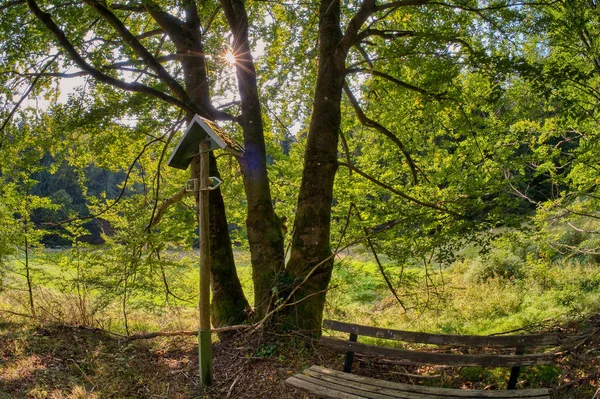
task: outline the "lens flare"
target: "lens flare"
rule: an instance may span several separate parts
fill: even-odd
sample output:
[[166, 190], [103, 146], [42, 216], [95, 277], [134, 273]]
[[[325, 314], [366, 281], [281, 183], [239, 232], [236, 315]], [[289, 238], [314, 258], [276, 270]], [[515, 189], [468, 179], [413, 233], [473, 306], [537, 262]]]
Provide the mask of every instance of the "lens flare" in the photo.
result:
[[227, 51], [225, 55], [224, 56], [225, 61], [231, 65], [235, 65], [236, 61], [236, 57], [235, 56], [231, 51]]

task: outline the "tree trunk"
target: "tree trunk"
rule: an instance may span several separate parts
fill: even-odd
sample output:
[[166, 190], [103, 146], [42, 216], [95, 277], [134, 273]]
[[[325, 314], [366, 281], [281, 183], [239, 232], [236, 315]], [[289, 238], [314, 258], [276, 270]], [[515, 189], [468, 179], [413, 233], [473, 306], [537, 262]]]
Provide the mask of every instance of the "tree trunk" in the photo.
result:
[[291, 254], [286, 271], [293, 277], [296, 284], [304, 279], [312, 271], [311, 276], [296, 292], [292, 302], [300, 301], [286, 314], [286, 324], [310, 333], [320, 335], [322, 318], [327, 288], [330, 280], [333, 266], [333, 257], [313, 271], [312, 268], [331, 256], [330, 237], [330, 222], [334, 180], [337, 169], [337, 148], [341, 117], [340, 105], [345, 75], [345, 54], [339, 51], [339, 46], [342, 36], [340, 25], [340, 7], [339, 0], [323, 0], [320, 6], [319, 37], [319, 63], [313, 110], [306, 144], [304, 166], [295, 220]]
[[221, 0], [223, 8], [233, 34], [233, 53], [236, 59], [236, 68], [238, 84], [241, 100], [241, 114], [238, 120], [243, 129], [245, 153], [240, 162], [243, 174], [247, 205], [247, 217], [246, 224], [251, 254], [254, 289], [254, 305], [256, 316], [262, 318], [272, 303], [273, 297], [272, 289], [284, 265], [284, 244], [280, 221], [274, 212], [267, 173], [266, 152], [261, 107], [257, 86], [256, 73], [248, 38], [248, 19], [243, 0]]
[[[226, 218], [224, 201], [219, 188], [209, 191], [209, 230], [211, 261], [211, 288], [212, 292], [211, 311], [212, 325], [217, 327], [242, 323], [247, 317], [247, 311], [249, 305], [244, 295], [242, 287], [236, 272], [228, 226]], [[210, 176], [220, 177], [214, 155], [211, 151], [209, 155], [209, 172]], [[191, 176], [199, 176], [199, 162], [195, 159], [191, 165]], [[196, 205], [198, 205], [198, 195], [196, 195]]]
[[[234, 324], [238, 324], [246, 320], [249, 305], [245, 297], [236, 271], [223, 200], [220, 189], [209, 191], [210, 248], [211, 254], [211, 286], [212, 292], [211, 313], [213, 326], [218, 327]], [[178, 20], [161, 20], [161, 15], [154, 15], [173, 41], [181, 58], [184, 74], [185, 87], [190, 97], [204, 112], [201, 116], [213, 120], [213, 108], [210, 95], [202, 40], [197, 10], [193, 2], [189, 2], [186, 12], [186, 22], [182, 23]], [[210, 176], [220, 177], [215, 157], [211, 151], [209, 162], [209, 172]], [[191, 171], [192, 178], [197, 177], [199, 166], [197, 162], [192, 162]]]

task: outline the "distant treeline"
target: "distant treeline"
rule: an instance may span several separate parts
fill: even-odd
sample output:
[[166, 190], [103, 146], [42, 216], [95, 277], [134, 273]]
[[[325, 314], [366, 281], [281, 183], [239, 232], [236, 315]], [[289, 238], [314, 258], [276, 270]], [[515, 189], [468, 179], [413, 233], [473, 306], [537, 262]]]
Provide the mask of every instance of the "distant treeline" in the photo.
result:
[[[86, 218], [91, 216], [87, 204], [86, 197], [104, 197], [108, 200], [115, 199], [119, 196], [122, 184], [126, 176], [125, 172], [112, 172], [92, 164], [83, 169], [83, 175], [73, 166], [62, 160], [58, 166], [52, 156], [46, 155], [41, 161], [44, 167], [44, 171], [36, 173], [31, 177], [39, 182], [32, 189], [30, 194], [49, 198], [57, 205], [57, 209], [35, 209], [32, 215], [32, 220], [37, 227], [47, 231], [40, 243], [48, 247], [70, 246], [74, 238], [63, 225], [67, 221], [76, 218]], [[80, 241], [96, 245], [105, 243], [102, 234], [111, 234], [112, 228], [109, 222], [101, 218], [93, 218], [82, 225], [89, 233], [76, 238]], [[125, 191], [124, 196], [130, 195], [137, 189], [134, 187]], [[50, 171], [55, 168], [54, 172]]]

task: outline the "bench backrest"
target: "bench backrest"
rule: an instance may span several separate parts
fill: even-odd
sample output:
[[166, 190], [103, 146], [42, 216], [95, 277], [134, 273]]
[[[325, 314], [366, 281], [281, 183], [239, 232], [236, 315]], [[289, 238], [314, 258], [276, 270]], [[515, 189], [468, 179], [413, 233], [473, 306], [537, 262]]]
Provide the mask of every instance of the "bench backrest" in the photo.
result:
[[[554, 352], [529, 353], [525, 354], [527, 348], [540, 348], [555, 347], [559, 345], [559, 337], [555, 334], [535, 334], [504, 336], [469, 336], [420, 333], [358, 325], [325, 319], [322, 327], [326, 329], [349, 333], [351, 339], [343, 340], [325, 336], [321, 338], [321, 345], [347, 352], [345, 370], [349, 371], [353, 361], [354, 353], [391, 359], [400, 359], [404, 362], [414, 364], [421, 363], [454, 366], [511, 367], [516, 372], [518, 367], [542, 364], [549, 364], [553, 362]], [[473, 348], [514, 348], [511, 354], [480, 354], [484, 351], [476, 351], [476, 354], [451, 352], [425, 351], [412, 350], [383, 346], [366, 344], [357, 342], [358, 335], [412, 343], [441, 345], [465, 348], [464, 353]]]
[[487, 347], [499, 348], [518, 347], [555, 347], [559, 345], [560, 341], [557, 334], [537, 334], [515, 335], [489, 336], [435, 334], [388, 329], [360, 325], [330, 320], [324, 320], [323, 325], [324, 328], [331, 330], [364, 336], [414, 343], [471, 347], [469, 348], [478, 347], [482, 348]]

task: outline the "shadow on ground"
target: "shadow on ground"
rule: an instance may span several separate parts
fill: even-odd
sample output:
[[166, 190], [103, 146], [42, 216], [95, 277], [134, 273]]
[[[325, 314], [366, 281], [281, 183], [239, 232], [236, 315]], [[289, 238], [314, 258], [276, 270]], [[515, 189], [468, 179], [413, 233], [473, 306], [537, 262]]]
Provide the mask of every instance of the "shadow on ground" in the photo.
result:
[[[251, 336], [242, 336], [214, 345], [214, 383], [206, 392], [201, 389], [198, 380], [196, 339], [191, 337], [155, 339], [151, 341], [124, 342], [122, 338], [92, 329], [63, 326], [34, 327], [26, 324], [0, 322], [0, 399], [15, 398], [77, 399], [82, 398], [161, 398], [178, 399], [197, 398], [282, 399], [307, 397], [283, 384], [286, 378], [315, 363], [340, 370], [343, 364], [343, 355], [295, 337], [271, 337], [258, 333]], [[557, 358], [555, 364], [548, 367], [534, 367], [524, 372], [519, 382], [520, 387], [564, 387], [557, 392], [556, 398], [591, 398], [598, 388], [600, 373], [600, 315], [580, 324], [560, 329], [564, 335], [576, 335], [585, 332], [586, 338]], [[378, 359], [358, 358], [354, 372], [361, 375], [408, 383], [431, 384], [431, 380], [415, 378], [415, 374], [438, 373], [445, 384], [458, 388], [496, 389], [505, 382], [506, 375], [497, 376], [468, 368], [450, 370], [431, 367], [382, 364]]]

